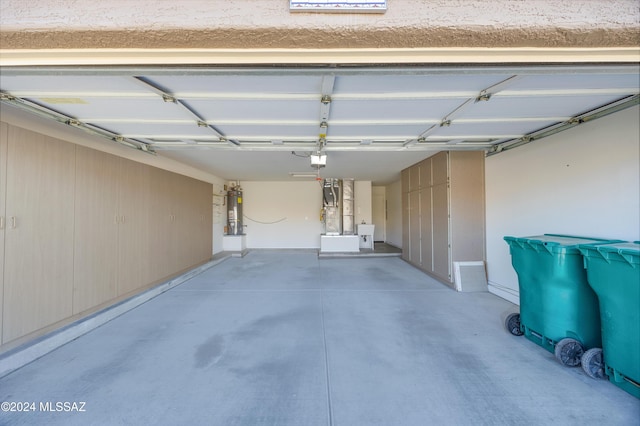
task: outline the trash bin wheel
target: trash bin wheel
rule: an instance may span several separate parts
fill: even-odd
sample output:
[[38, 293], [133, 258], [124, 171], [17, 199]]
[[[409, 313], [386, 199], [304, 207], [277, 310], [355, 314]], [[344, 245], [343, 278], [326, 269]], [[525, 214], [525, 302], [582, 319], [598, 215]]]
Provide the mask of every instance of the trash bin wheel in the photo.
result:
[[591, 348], [585, 352], [582, 356], [581, 360], [581, 364], [582, 368], [587, 375], [592, 378], [597, 379], [601, 379], [605, 378], [603, 356], [603, 350], [600, 348]]
[[520, 313], [512, 313], [505, 319], [505, 326], [508, 331], [513, 335], [517, 336], [521, 336], [524, 334], [521, 330], [520, 323]]
[[556, 344], [554, 352], [555, 356], [563, 366], [574, 367], [580, 365], [581, 358], [584, 352], [584, 350], [580, 342], [571, 338], [564, 338]]

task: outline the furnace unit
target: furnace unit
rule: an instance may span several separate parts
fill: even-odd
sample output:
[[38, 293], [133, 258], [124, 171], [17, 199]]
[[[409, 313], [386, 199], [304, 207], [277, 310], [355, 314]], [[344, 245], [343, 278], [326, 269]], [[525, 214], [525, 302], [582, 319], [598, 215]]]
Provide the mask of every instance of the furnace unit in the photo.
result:
[[326, 178], [323, 184], [323, 213], [325, 230], [324, 234], [329, 236], [342, 235], [354, 235], [354, 179], [343, 179]]

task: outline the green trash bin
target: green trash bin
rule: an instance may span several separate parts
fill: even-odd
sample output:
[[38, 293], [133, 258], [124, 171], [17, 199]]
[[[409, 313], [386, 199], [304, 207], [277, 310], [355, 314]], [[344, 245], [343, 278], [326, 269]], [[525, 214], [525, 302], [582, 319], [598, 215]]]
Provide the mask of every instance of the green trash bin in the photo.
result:
[[640, 399], [640, 242], [627, 242], [599, 246], [585, 245], [578, 246], [584, 257], [588, 282], [597, 295], [601, 314], [602, 336], [603, 349], [595, 348], [586, 352], [582, 362], [582, 367], [589, 376], [597, 378], [606, 374], [611, 382]]
[[599, 306], [597, 296], [588, 284], [582, 256], [578, 248], [578, 244], [602, 244], [616, 241], [609, 240], [551, 234], [518, 238], [505, 235], [504, 240], [509, 244], [513, 266], [518, 276], [520, 304], [520, 313], [510, 315], [506, 322], [507, 330], [516, 335], [522, 335], [555, 355], [564, 366], [578, 366], [585, 349], [601, 347], [601, 330]]

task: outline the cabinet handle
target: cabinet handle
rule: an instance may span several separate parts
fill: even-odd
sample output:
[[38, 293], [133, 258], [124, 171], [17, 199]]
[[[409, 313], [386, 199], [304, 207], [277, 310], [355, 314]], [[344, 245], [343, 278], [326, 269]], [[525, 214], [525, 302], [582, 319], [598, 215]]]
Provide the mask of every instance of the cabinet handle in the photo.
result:
[[119, 217], [118, 215], [114, 215], [114, 223], [117, 224], [119, 223]]
[[16, 217], [14, 216], [11, 217], [11, 223], [12, 221], [11, 227], [12, 229], [16, 229], [17, 225]]
[[4, 228], [4, 216], [0, 216], [0, 230], [3, 230]]
[[127, 216], [123, 215], [121, 217], [121, 223], [122, 223], [124, 224], [126, 220], [125, 221], [126, 217]]

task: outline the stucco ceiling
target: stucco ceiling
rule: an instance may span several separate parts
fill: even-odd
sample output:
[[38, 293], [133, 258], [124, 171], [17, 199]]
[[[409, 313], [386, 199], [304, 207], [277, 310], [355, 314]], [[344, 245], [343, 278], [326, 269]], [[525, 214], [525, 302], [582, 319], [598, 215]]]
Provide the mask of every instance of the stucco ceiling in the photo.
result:
[[[531, 140], [547, 131], [575, 126], [606, 106], [637, 104], [640, 85], [637, 66], [584, 66], [403, 67], [257, 67], [219, 68], [215, 67], [31, 68], [3, 68], [0, 78], [3, 101], [78, 128], [100, 134], [119, 143], [174, 159], [220, 177], [232, 180], [272, 180], [305, 179], [299, 175], [351, 178], [382, 184], [397, 180], [400, 170], [441, 150], [482, 150], [491, 153]], [[309, 155], [319, 151], [327, 155], [327, 166], [318, 170], [311, 167]]]

